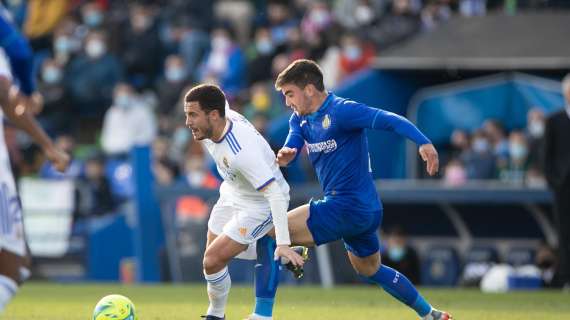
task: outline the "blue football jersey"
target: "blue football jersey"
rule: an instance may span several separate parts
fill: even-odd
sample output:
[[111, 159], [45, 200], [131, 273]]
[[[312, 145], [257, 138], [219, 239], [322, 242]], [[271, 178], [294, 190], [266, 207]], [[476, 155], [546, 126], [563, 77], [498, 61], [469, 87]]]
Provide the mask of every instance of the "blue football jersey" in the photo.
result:
[[396, 114], [339, 97], [329, 93], [326, 99], [318, 110], [310, 115], [300, 116], [294, 113], [289, 120], [290, 129], [285, 146], [299, 150], [306, 144], [309, 157], [315, 169], [319, 181], [326, 197], [343, 197], [346, 201], [346, 205], [355, 210], [364, 211], [373, 211], [382, 210], [373, 181], [370, 164], [368, 144], [365, 129], [375, 129], [392, 131], [411, 139], [419, 145], [431, 142], [408, 120]]

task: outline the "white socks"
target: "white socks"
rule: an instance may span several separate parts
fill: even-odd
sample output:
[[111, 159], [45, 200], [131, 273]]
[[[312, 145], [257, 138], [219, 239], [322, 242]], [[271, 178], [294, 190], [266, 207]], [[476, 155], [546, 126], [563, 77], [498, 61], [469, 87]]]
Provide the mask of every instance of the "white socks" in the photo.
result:
[[3, 275], [0, 275], [0, 314], [3, 312], [5, 307], [11, 299], [16, 293], [18, 289], [17, 283], [10, 278]]
[[231, 285], [231, 279], [227, 267], [218, 272], [210, 275], [204, 274], [207, 282], [207, 290], [210, 303], [207, 313], [207, 315], [210, 315], [222, 318], [225, 313], [225, 309]]

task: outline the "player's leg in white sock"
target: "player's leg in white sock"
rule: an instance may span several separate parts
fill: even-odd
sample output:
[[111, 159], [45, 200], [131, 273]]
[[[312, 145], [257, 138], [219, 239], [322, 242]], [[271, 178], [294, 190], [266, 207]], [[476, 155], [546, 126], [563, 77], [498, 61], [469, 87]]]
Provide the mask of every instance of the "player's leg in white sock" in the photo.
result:
[[227, 266], [220, 271], [216, 273], [208, 275], [209, 274], [205, 274], [205, 278], [207, 282], [207, 290], [210, 303], [207, 313], [208, 315], [212, 315], [220, 318], [224, 316], [227, 300], [231, 286], [231, 280]]
[[4, 275], [0, 275], [0, 313], [1, 315], [5, 308], [8, 303], [16, 293], [18, 289], [17, 283], [12, 279]]

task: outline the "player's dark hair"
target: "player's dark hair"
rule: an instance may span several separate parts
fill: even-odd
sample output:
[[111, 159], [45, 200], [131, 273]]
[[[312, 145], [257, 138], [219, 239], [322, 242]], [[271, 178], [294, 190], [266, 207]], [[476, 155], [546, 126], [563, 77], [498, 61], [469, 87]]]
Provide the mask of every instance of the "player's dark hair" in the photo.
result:
[[221, 117], [225, 117], [225, 106], [226, 100], [225, 96], [223, 92], [218, 86], [211, 84], [201, 84], [190, 89], [186, 94], [184, 99], [185, 103], [194, 102], [198, 102], [201, 108], [205, 113], [209, 113], [212, 111], [217, 110]]
[[309, 84], [314, 85], [317, 90], [324, 91], [323, 75], [322, 71], [316, 62], [306, 59], [300, 59], [293, 62], [284, 70], [278, 75], [275, 85], [276, 90], [281, 90], [282, 86], [289, 84], [293, 84], [302, 89], [306, 87]]

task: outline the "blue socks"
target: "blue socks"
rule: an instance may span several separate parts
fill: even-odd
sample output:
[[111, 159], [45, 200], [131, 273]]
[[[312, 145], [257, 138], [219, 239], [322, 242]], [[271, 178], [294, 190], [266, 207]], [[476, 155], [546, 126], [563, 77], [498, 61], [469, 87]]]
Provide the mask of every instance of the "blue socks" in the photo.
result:
[[274, 252], [276, 248], [276, 241], [267, 235], [257, 241], [257, 262], [255, 266], [255, 297], [256, 295], [254, 313], [259, 316], [266, 317], [272, 317], [273, 306], [279, 280], [279, 273], [280, 261], [276, 261], [274, 258]]
[[430, 304], [421, 296], [413, 285], [404, 275], [393, 269], [382, 264], [377, 272], [377, 273], [367, 279], [379, 285], [388, 293], [403, 303], [415, 310], [420, 317], [426, 316], [431, 310]]

